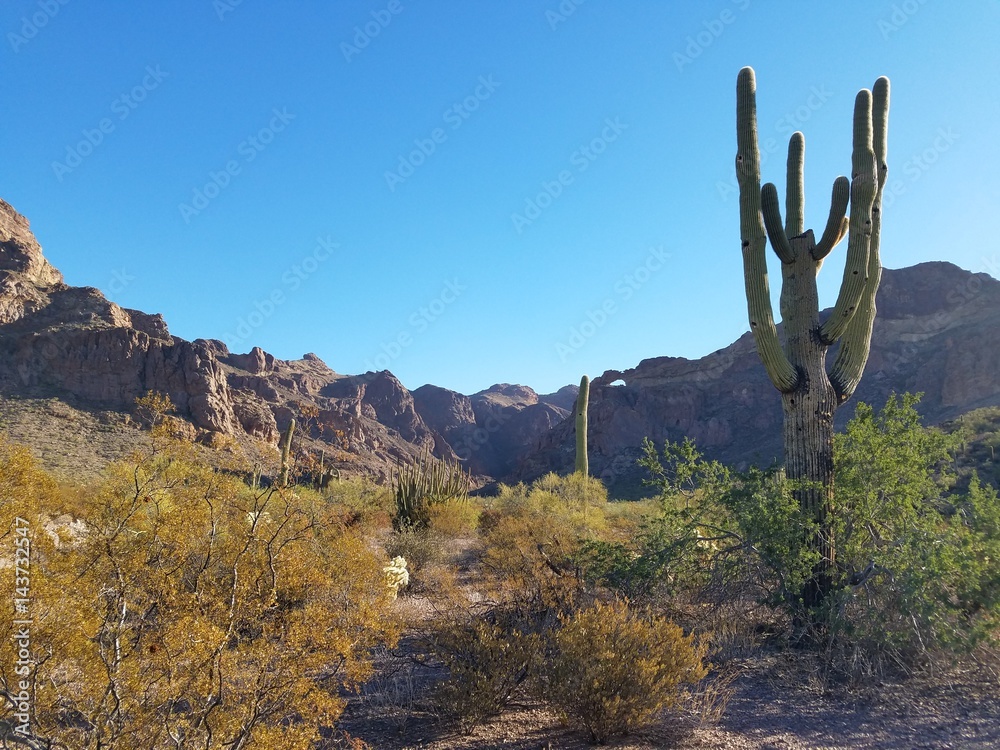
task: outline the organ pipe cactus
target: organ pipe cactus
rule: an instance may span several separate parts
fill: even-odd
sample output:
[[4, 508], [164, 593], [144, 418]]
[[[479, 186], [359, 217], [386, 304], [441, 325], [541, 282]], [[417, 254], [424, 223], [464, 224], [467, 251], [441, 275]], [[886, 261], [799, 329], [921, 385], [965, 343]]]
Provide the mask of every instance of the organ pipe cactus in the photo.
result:
[[434, 459], [425, 451], [416, 462], [397, 469], [393, 477], [396, 512], [392, 523], [397, 531], [405, 529], [418, 530], [427, 528], [430, 523], [430, 506], [455, 502], [467, 502], [472, 478], [458, 463], [453, 465]]
[[[745, 284], [750, 325], [759, 355], [773, 384], [781, 393], [783, 403], [785, 468], [804, 513], [817, 523], [817, 536], [809, 541], [820, 553], [820, 566], [802, 594], [805, 605], [816, 606], [831, 589], [835, 567], [835, 542], [832, 531], [833, 493], [833, 422], [835, 410], [854, 394], [868, 358], [875, 311], [875, 298], [881, 275], [879, 255], [882, 195], [887, 176], [886, 145], [890, 81], [882, 76], [870, 90], [861, 90], [855, 99], [851, 180], [842, 176], [835, 179], [827, 223], [818, 243], [812, 230], [804, 230], [804, 136], [794, 132], [789, 141], [784, 225], [775, 185], [760, 185], [760, 153], [758, 148], [754, 69], [746, 67], [739, 72], [737, 84], [737, 175], [740, 192], [740, 218]], [[824, 259], [846, 234], [848, 238], [846, 263], [841, 288], [831, 316], [820, 322], [816, 277]], [[765, 253], [767, 238], [781, 262], [782, 282], [780, 305], [784, 336], [781, 340], [773, 320]], [[825, 359], [829, 347], [839, 341], [841, 346], [828, 373]]]
[[590, 382], [588, 376], [584, 375], [581, 380], [576, 404], [575, 415], [576, 447], [576, 472], [586, 477], [589, 473], [588, 451], [587, 444], [587, 414], [589, 403], [589, 390]]

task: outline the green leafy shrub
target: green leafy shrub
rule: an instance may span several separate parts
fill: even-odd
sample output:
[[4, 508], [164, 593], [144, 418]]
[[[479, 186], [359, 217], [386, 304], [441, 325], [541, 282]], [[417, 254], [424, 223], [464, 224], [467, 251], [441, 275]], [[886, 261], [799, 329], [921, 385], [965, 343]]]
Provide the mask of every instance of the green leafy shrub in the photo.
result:
[[748, 582], [757, 593], [759, 599], [771, 606], [786, 608], [796, 620], [809, 621], [800, 598], [803, 586], [811, 576], [819, 560], [818, 552], [808, 542], [818, 530], [815, 521], [802, 511], [793, 494], [793, 483], [785, 478], [783, 471], [774, 469], [762, 470], [752, 467], [745, 472], [734, 475], [732, 483], [719, 495], [719, 502], [731, 519], [734, 534], [739, 540], [738, 555], [723, 561], [730, 569], [735, 565], [743, 568], [749, 560], [758, 567]]
[[685, 636], [680, 627], [659, 616], [634, 611], [623, 600], [606, 604], [600, 603], [561, 618], [561, 626], [554, 633], [554, 651], [539, 674], [538, 690], [541, 697], [587, 730], [594, 741], [602, 744], [615, 735], [628, 733], [657, 716], [661, 711], [676, 706], [681, 699], [680, 685], [699, 683], [707, 674], [704, 645], [697, 643], [693, 636]]
[[826, 615], [835, 654], [860, 677], [879, 672], [887, 664], [907, 669], [942, 650], [962, 652], [996, 636], [1000, 604], [997, 563], [1000, 552], [1000, 507], [995, 490], [973, 478], [965, 494], [948, 494], [955, 477], [950, 469], [955, 440], [935, 429], [923, 428], [916, 407], [919, 396], [906, 395], [901, 398], [891, 397], [878, 415], [870, 406], [860, 403], [844, 434], [836, 436], [838, 526], [838, 564], [842, 572], [839, 590]]
[[880, 413], [861, 403], [845, 431], [835, 437], [836, 494], [834, 525], [837, 571], [832, 594], [818, 611], [807, 611], [799, 595], [818, 561], [808, 541], [816, 532], [814, 523], [801, 512], [793, 496], [793, 486], [778, 469], [734, 473], [703, 459], [691, 443], [665, 445], [662, 458], [648, 441], [643, 461], [660, 493], [660, 510], [630, 543], [586, 543], [584, 566], [592, 578], [619, 591], [643, 594], [652, 586], [662, 587], [673, 598], [722, 606], [731, 601], [760, 602], [786, 614], [796, 637], [826, 650], [831, 667], [861, 680], [892, 667], [907, 669], [947, 653], [962, 652], [997, 637], [1000, 597], [996, 560], [1000, 559], [1000, 509], [995, 490], [973, 476], [966, 491], [955, 493], [952, 463], [956, 440], [938, 430], [923, 427], [916, 408], [919, 396], [891, 397]]

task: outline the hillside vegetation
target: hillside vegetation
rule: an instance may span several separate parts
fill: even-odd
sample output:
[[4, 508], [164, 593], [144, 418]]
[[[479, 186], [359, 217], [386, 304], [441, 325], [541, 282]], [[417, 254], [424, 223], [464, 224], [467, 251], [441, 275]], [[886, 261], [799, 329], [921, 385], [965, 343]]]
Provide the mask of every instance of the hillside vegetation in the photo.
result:
[[[888, 678], [927, 672], [995, 649], [1000, 608], [1000, 507], [986, 455], [997, 434], [997, 409], [972, 413], [944, 431], [921, 426], [913, 397], [892, 398], [879, 412], [861, 403], [845, 432], [836, 436], [839, 577], [822, 613], [808, 612], [798, 595], [814, 564], [809, 528], [782, 473], [758, 468], [740, 473], [702, 457], [693, 443], [647, 444], [642, 464], [658, 497], [644, 502], [614, 502], [600, 482], [578, 474], [500, 488], [493, 498], [469, 498], [461, 475], [425, 462], [399, 474], [394, 489], [347, 479], [310, 487], [310, 475], [292, 467], [287, 487], [266, 480], [279, 474], [276, 464], [260, 472], [231, 449], [213, 468], [188, 441], [171, 433], [166, 401], [151, 395], [139, 403], [146, 425], [143, 446], [90, 481], [58, 482], [42, 471], [24, 447], [0, 442], [0, 520], [5, 550], [4, 597], [20, 603], [27, 628], [4, 619], [0, 655], [5, 720], [16, 726], [22, 679], [39, 748], [292, 748], [386, 746], [376, 730], [391, 721], [398, 731], [432, 716], [438, 732], [474, 732], [528, 702], [564, 719], [595, 743], [670, 721], [689, 730], [723, 717], [732, 684], [753, 654], [780, 652], [820, 667], [823, 682], [856, 690]], [[376, 706], [377, 723], [358, 722], [359, 706]]]

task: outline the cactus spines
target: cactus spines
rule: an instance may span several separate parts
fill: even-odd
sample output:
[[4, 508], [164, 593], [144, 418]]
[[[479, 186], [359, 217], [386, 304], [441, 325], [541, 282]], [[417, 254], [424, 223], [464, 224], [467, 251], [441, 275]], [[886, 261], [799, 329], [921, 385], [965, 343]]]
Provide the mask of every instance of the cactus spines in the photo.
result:
[[278, 481], [278, 486], [282, 488], [287, 487], [289, 482], [291, 466], [290, 458], [292, 438], [295, 427], [295, 419], [292, 418], [280, 442], [281, 460], [280, 471]]
[[[801, 133], [792, 134], [788, 147], [785, 221], [783, 225], [777, 189], [771, 182], [761, 187], [755, 99], [756, 83], [752, 68], [741, 69], [737, 82], [737, 176], [739, 184], [742, 248], [749, 319], [758, 352], [773, 384], [782, 393], [786, 475], [800, 484], [794, 491], [803, 510], [819, 523], [819, 533], [811, 541], [822, 559], [813, 581], [808, 582], [802, 596], [809, 607], [819, 603], [830, 590], [836, 555], [831, 520], [833, 493], [833, 416], [837, 407], [853, 395], [867, 361], [875, 312], [875, 296], [880, 278], [879, 243], [882, 192], [886, 177], [886, 142], [889, 99], [889, 79], [879, 78], [871, 91], [863, 90], [856, 96], [853, 121], [852, 178], [838, 177], [834, 183], [827, 223], [818, 244], [812, 230], [804, 229], [804, 139]], [[816, 277], [823, 260], [846, 234], [849, 242], [842, 284], [831, 316], [820, 325]], [[772, 316], [765, 253], [767, 238], [781, 262], [782, 284], [780, 303], [785, 341], [779, 338]], [[840, 340], [837, 358], [829, 373], [826, 369], [826, 350]]]
[[575, 412], [576, 452], [576, 458], [575, 471], [585, 476], [589, 476], [589, 469], [587, 439], [587, 431], [588, 427], [587, 414], [589, 403], [589, 390], [590, 384], [589, 377], [585, 375], [581, 379]]

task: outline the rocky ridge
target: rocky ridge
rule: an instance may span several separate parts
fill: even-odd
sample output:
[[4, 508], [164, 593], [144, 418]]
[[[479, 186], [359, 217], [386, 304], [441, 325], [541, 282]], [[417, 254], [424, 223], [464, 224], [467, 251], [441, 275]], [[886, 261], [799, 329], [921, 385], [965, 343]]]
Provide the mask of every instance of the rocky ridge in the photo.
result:
[[[734, 465], [769, 465], [782, 461], [782, 414], [780, 397], [768, 379], [756, 353], [750, 332], [729, 346], [697, 360], [671, 357], [650, 358], [625, 371], [608, 371], [591, 381], [589, 427], [590, 464], [592, 473], [602, 477], [619, 495], [641, 494], [641, 473], [635, 466], [644, 436], [659, 444], [691, 437], [705, 454]], [[923, 392], [919, 408], [927, 424], [936, 424], [976, 408], [1000, 404], [1000, 282], [983, 273], [973, 274], [947, 262], [931, 262], [897, 270], [885, 269], [877, 297], [877, 312], [869, 361], [855, 397], [837, 411], [836, 426], [841, 429], [853, 414], [859, 400], [880, 407], [892, 392]], [[527, 481], [547, 471], [571, 471], [575, 447], [572, 422], [565, 422], [544, 435], [521, 459], [515, 477]]]
[[[383, 479], [401, 462], [411, 461], [425, 451], [442, 459], [457, 460], [458, 454], [445, 434], [464, 450], [469, 469], [482, 476], [509, 469], [508, 456], [565, 417], [566, 394], [554, 394], [552, 403], [541, 401], [531, 389], [502, 385], [471, 398], [439, 389], [444, 402], [468, 403], [467, 413], [459, 409], [454, 414], [427, 407], [428, 400], [410, 393], [388, 370], [350, 377], [336, 373], [312, 353], [293, 361], [280, 360], [256, 347], [246, 354], [230, 352], [223, 342], [204, 338], [190, 342], [171, 335], [162, 317], [119, 307], [95, 288], [66, 286], [61, 274], [46, 261], [26, 219], [0, 200], [0, 398], [57, 399], [84, 409], [128, 413], [137, 397], [151, 391], [168, 394], [181, 418], [190, 422], [193, 434], [206, 443], [219, 434], [273, 446], [293, 416], [300, 424], [298, 445], [303, 454], [323, 454], [326, 467]], [[478, 451], [479, 430], [495, 439], [487, 451]]]

